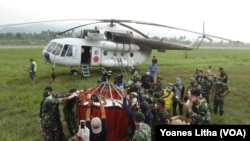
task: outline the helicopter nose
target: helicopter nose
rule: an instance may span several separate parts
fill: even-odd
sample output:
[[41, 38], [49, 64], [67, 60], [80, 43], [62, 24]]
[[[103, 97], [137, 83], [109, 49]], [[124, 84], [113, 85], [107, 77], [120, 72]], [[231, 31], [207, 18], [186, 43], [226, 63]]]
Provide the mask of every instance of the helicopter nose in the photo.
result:
[[48, 62], [50, 62], [50, 57], [49, 53], [44, 52], [43, 55], [44, 59]]

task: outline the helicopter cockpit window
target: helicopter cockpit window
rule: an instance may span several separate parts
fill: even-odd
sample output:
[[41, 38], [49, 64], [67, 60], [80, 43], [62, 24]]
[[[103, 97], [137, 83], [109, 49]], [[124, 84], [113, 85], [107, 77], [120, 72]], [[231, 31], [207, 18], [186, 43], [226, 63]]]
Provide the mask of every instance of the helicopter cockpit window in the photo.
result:
[[59, 55], [63, 47], [63, 45], [61, 44], [57, 44], [57, 45], [56, 49], [52, 52], [54, 55]]
[[56, 47], [57, 43], [53, 42], [52, 42], [47, 46], [49, 47], [45, 50], [48, 52], [52, 52], [55, 47]]

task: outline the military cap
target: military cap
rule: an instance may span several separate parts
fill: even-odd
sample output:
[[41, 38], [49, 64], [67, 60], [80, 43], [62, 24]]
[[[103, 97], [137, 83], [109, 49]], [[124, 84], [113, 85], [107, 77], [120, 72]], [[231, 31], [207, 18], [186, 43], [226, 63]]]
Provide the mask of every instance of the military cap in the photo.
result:
[[135, 112], [134, 116], [134, 120], [137, 122], [143, 122], [145, 119], [145, 117], [143, 113], [139, 112]]
[[45, 90], [43, 94], [43, 97], [48, 97], [49, 95], [50, 90]]
[[77, 91], [77, 89], [75, 88], [71, 88], [69, 91], [69, 93], [72, 93]]
[[195, 82], [196, 81], [195, 78], [190, 78], [190, 82]]
[[163, 106], [165, 106], [165, 101], [162, 99], [158, 99], [157, 102]]
[[154, 103], [153, 98], [149, 97], [150, 98], [145, 99], [148, 103], [149, 104], [153, 104]]
[[48, 86], [44, 88], [44, 91], [48, 90], [49, 91], [53, 91], [52, 87], [50, 86]]
[[163, 78], [159, 75], [158, 74], [157, 79], [163, 80]]
[[155, 92], [153, 95], [155, 98], [159, 98], [161, 95], [159, 92]]

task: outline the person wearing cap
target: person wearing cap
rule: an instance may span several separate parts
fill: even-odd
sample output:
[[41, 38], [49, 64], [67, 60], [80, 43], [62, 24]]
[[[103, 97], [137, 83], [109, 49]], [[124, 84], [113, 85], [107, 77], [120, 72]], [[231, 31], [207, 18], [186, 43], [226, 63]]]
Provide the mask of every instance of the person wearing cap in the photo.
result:
[[151, 110], [153, 114], [153, 117], [155, 118], [153, 118], [151, 126], [152, 130], [152, 139], [156, 138], [155, 137], [155, 126], [158, 125], [166, 125], [170, 123], [170, 115], [166, 109], [165, 108], [165, 101], [162, 99], [158, 99], [156, 102], [156, 107]]
[[163, 92], [161, 98], [162, 99], [165, 101], [165, 110], [167, 110], [169, 114], [170, 114], [172, 103], [174, 96], [174, 94], [172, 90], [173, 88], [173, 84], [172, 83], [168, 83], [165, 89], [163, 89]]
[[63, 132], [62, 124], [60, 119], [59, 104], [63, 103], [77, 96], [78, 95], [77, 91], [69, 95], [71, 96], [67, 96], [60, 98], [53, 96], [52, 91], [52, 87], [46, 87], [44, 90], [43, 95], [43, 99], [42, 106], [41, 110], [42, 110], [41, 118], [42, 132], [44, 139], [44, 140], [49, 141], [58, 141], [65, 140], [65, 136]]
[[[76, 115], [75, 110], [76, 97], [74, 98], [73, 98], [64, 103], [63, 112], [65, 121], [67, 125], [68, 130], [71, 136], [75, 135], [76, 134], [78, 129], [77, 124], [77, 119]], [[69, 91], [69, 93], [73, 93], [77, 91], [77, 89], [75, 88], [71, 88]]]
[[151, 87], [151, 89], [152, 89], [156, 92], [162, 93], [163, 89], [164, 89], [164, 85], [162, 81], [164, 79], [159, 75], [158, 74], [156, 81], [156, 83], [153, 83]]
[[215, 115], [216, 113], [217, 115], [218, 109], [221, 116], [224, 114], [224, 97], [228, 95], [230, 91], [226, 83], [223, 83], [223, 82], [221, 77], [218, 77], [216, 82], [212, 90], [213, 98], [213, 109]]
[[143, 113], [141, 112], [135, 112], [134, 116], [133, 120], [134, 118], [135, 129], [132, 139], [132, 141], [146, 141], [151, 140], [151, 128], [148, 124], [143, 121], [145, 121], [145, 117]]
[[196, 89], [200, 90], [201, 89], [201, 85], [196, 82], [195, 78], [190, 78], [190, 84], [187, 89], [186, 92], [188, 97], [190, 98], [191, 94], [191, 91]]
[[126, 89], [122, 92], [124, 93], [123, 98], [123, 102], [122, 107], [124, 111], [130, 120], [130, 124], [128, 128], [129, 129], [127, 135], [128, 137], [126, 138], [132, 139], [134, 133], [135, 127], [133, 120], [134, 116], [135, 118], [135, 114], [138, 110], [140, 111], [141, 111], [145, 118], [144, 122], [149, 125], [151, 125], [151, 122], [153, 118], [153, 114], [152, 113], [149, 105], [147, 101], [146, 101], [142, 98], [140, 92], [138, 95], [138, 99], [140, 104], [139, 109], [135, 111], [132, 110], [128, 107], [127, 102], [128, 104], [127, 100], [128, 90]]
[[224, 67], [220, 67], [219, 70], [220, 74], [219, 78], [220, 76], [223, 83], [228, 83], [229, 81], [228, 76], [224, 69], [222, 68]]
[[99, 117], [92, 117], [92, 119], [89, 118], [91, 117], [90, 113], [93, 102], [92, 100], [91, 102], [91, 96], [88, 96], [88, 99], [89, 103], [87, 107], [86, 116], [86, 125], [90, 130], [90, 141], [106, 141], [107, 138], [108, 126], [105, 112], [104, 105], [106, 102], [105, 98], [100, 95], [98, 95], [98, 100], [100, 104], [101, 118]]
[[201, 96], [206, 99], [206, 100], [209, 105], [210, 100], [209, 102], [209, 97], [211, 92], [212, 86], [212, 82], [210, 81], [209, 80], [207, 76], [204, 76], [202, 81], [201, 84]]
[[176, 109], [178, 105], [179, 115], [183, 115], [183, 105], [184, 97], [185, 87], [183, 83], [182, 85], [181, 79], [182, 78], [178, 77], [177, 76], [175, 84], [173, 86], [174, 99], [173, 102], [173, 116], [176, 116], [177, 115], [177, 111]]
[[200, 95], [200, 90], [196, 89], [191, 92], [191, 96], [188, 102], [184, 104], [187, 110], [188, 117], [190, 117], [192, 119], [191, 124], [194, 125], [207, 125], [211, 124], [211, 116], [209, 110], [208, 104], [207, 104], [206, 100], [203, 99], [199, 97]]

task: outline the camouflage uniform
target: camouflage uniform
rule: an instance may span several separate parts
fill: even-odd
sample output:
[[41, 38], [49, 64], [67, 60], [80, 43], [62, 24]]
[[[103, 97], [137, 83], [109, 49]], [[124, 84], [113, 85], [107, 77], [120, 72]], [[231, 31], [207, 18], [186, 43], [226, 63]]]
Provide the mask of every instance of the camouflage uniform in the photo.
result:
[[63, 141], [65, 140], [65, 136], [63, 132], [62, 124], [60, 118], [59, 103], [60, 103], [58, 98], [52, 97], [54, 98], [50, 99], [44, 98], [42, 106], [42, 119], [41, 117], [42, 130], [43, 136], [45, 141]]
[[[167, 110], [166, 111], [164, 107], [163, 110], [160, 111], [159, 109], [155, 108], [153, 110], [152, 108], [153, 117], [154, 117], [152, 121], [152, 128], [151, 126], [152, 132], [152, 140], [155, 140], [155, 126], [158, 125], [164, 125], [168, 124], [170, 117], [170, 115]], [[159, 104], [160, 102], [163, 107], [165, 106], [165, 101], [161, 99], [158, 99], [157, 101]]]
[[133, 141], [151, 141], [151, 129], [149, 125], [145, 123], [141, 123], [140, 128], [141, 129], [135, 130], [132, 140]]
[[209, 105], [209, 97], [210, 91], [212, 87], [212, 83], [206, 78], [204, 76], [203, 82], [201, 84], [201, 91], [202, 97], [206, 99], [206, 100]]
[[[77, 119], [76, 114], [74, 110], [76, 99], [77, 98], [74, 98], [66, 102], [63, 109], [64, 117], [65, 120], [70, 134], [72, 136], [76, 134], [78, 130]], [[76, 91], [76, 89], [72, 89], [68, 92], [71, 93], [72, 93]]]
[[214, 92], [213, 107], [214, 113], [217, 114], [219, 108], [219, 111], [220, 115], [223, 115], [224, 111], [224, 96], [221, 96], [221, 94], [222, 94], [229, 90], [227, 84], [225, 83], [216, 83], [214, 87], [214, 91], [212, 92]]
[[196, 125], [209, 125], [211, 122], [211, 118], [208, 105], [206, 101], [204, 100], [206, 99], [202, 99], [200, 104], [197, 104], [195, 107], [197, 112], [192, 111], [188, 112], [189, 117], [193, 118], [192, 119], [192, 120], [191, 124]]

